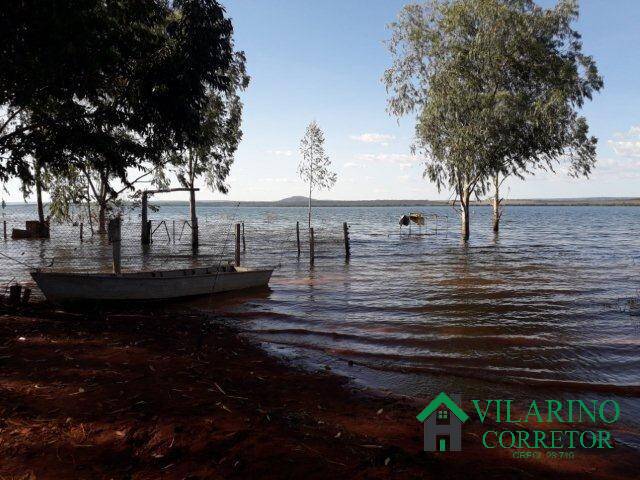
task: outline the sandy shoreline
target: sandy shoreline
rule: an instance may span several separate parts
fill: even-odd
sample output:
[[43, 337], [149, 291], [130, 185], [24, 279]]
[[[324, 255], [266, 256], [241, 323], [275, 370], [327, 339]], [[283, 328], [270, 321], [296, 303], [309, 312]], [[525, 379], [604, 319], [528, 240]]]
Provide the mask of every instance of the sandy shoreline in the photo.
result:
[[0, 306], [0, 478], [195, 478], [635, 478], [640, 464], [636, 452], [621, 445], [606, 453], [575, 452], [575, 459], [518, 459], [508, 450], [486, 450], [479, 445], [480, 423], [464, 425], [463, 452], [432, 454], [422, 452], [422, 426], [414, 419], [421, 406], [417, 401], [353, 389], [344, 379], [327, 372], [306, 372], [270, 356], [226, 326], [194, 314], [177, 316], [160, 311], [90, 314], [74, 314], [57, 311], [41, 303], [20, 311]]

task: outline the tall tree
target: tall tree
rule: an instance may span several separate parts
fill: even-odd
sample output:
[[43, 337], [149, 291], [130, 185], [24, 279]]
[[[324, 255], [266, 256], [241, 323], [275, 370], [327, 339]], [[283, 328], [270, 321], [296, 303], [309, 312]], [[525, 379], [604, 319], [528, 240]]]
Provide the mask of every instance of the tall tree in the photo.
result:
[[201, 119], [210, 91], [226, 91], [229, 87], [228, 71], [233, 60], [232, 26], [223, 9], [216, 0], [146, 0], [136, 1], [104, 0], [23, 0], [6, 4], [0, 12], [0, 180], [14, 175], [30, 181], [33, 173], [27, 160], [37, 151], [43, 167], [56, 174], [95, 156], [108, 163], [110, 171], [124, 180], [132, 158], [158, 162], [166, 151], [202, 139]]
[[312, 205], [312, 192], [315, 190], [331, 189], [337, 180], [337, 174], [330, 170], [331, 162], [324, 150], [324, 134], [316, 121], [312, 121], [308, 126], [300, 144], [300, 148], [301, 160], [298, 167], [298, 172], [300, 176], [309, 186], [308, 209], [308, 228], [311, 229]]
[[[393, 33], [388, 45], [394, 61], [383, 77], [390, 94], [389, 112], [398, 116], [416, 113], [416, 140], [413, 148], [426, 156], [425, 176], [442, 188], [453, 188], [460, 203], [461, 235], [465, 242], [469, 237], [469, 207], [472, 195], [483, 195], [498, 176], [511, 175], [522, 177], [538, 168], [552, 169], [565, 158], [570, 162], [572, 175], [588, 174], [595, 163], [595, 138], [589, 136], [586, 120], [577, 113], [580, 108], [603, 84], [593, 59], [583, 53], [579, 34], [570, 26], [579, 14], [576, 0], [560, 0], [554, 8], [542, 9], [531, 0], [434, 0], [424, 4], [406, 6], [391, 26]], [[499, 202], [494, 207], [499, 220]]]
[[195, 189], [197, 180], [203, 177], [205, 185], [210, 189], [226, 194], [229, 190], [226, 181], [239, 143], [242, 137], [241, 125], [242, 109], [239, 92], [247, 88], [250, 79], [246, 73], [244, 53], [235, 54], [228, 70], [230, 79], [227, 89], [220, 92], [208, 91], [207, 105], [202, 116], [200, 128], [204, 133], [201, 139], [190, 143], [184, 148], [169, 155], [169, 161], [181, 186], [189, 189], [190, 209], [190, 216], [192, 231], [192, 248], [197, 251], [199, 240], [199, 229], [196, 211]]

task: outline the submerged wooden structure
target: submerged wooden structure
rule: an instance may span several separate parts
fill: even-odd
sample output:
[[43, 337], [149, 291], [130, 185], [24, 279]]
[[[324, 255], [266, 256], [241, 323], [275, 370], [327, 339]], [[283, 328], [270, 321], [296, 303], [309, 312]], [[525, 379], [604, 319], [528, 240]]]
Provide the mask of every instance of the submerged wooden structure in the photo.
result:
[[33, 220], [35, 221], [26, 221], [26, 229], [20, 229], [14, 228], [11, 235], [12, 239], [46, 239], [50, 238], [50, 229], [48, 221], [42, 222]]

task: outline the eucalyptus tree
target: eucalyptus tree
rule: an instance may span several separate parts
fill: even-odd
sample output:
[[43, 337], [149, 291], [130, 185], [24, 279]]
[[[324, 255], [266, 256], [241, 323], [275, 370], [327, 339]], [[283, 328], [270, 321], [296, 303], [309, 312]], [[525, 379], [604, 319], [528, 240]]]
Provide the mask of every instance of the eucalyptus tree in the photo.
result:
[[[578, 16], [577, 1], [560, 0], [554, 8], [543, 9], [530, 0], [435, 0], [422, 4], [408, 5], [402, 9], [397, 21], [391, 24], [392, 36], [388, 45], [394, 62], [382, 77], [390, 94], [388, 111], [397, 116], [416, 114], [414, 151], [422, 153], [426, 159], [425, 176], [439, 188], [452, 188], [460, 204], [461, 236], [466, 241], [469, 237], [469, 207], [473, 194], [477, 197], [487, 192], [492, 182], [500, 182], [500, 176], [513, 175], [521, 177], [537, 168], [553, 169], [560, 161], [569, 161], [572, 175], [588, 174], [595, 163], [596, 138], [589, 136], [586, 119], [578, 114], [579, 107], [604, 85], [593, 59], [583, 53], [579, 34], [571, 26]], [[498, 202], [494, 202], [496, 229], [499, 221], [499, 192]]]
[[320, 127], [316, 121], [312, 121], [308, 126], [300, 144], [300, 148], [301, 160], [298, 167], [298, 174], [309, 186], [308, 209], [308, 228], [311, 229], [312, 205], [312, 192], [315, 190], [327, 190], [332, 188], [337, 179], [337, 173], [330, 171], [331, 162], [324, 150], [324, 134]]
[[190, 216], [192, 232], [192, 246], [194, 250], [198, 248], [199, 238], [199, 229], [196, 211], [195, 189], [198, 179], [202, 178], [209, 189], [226, 194], [228, 190], [227, 179], [237, 149], [242, 137], [241, 124], [243, 106], [238, 93], [247, 88], [250, 80], [245, 67], [246, 60], [243, 52], [236, 52], [228, 69], [229, 80], [224, 90], [208, 92], [207, 102], [201, 120], [202, 138], [195, 142], [188, 143], [186, 147], [169, 155], [168, 160], [181, 186], [189, 190]]

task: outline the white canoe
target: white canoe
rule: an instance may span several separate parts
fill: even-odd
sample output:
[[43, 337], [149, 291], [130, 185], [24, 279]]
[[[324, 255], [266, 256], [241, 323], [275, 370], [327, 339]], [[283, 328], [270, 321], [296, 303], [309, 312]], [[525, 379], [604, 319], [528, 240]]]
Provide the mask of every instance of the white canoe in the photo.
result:
[[34, 271], [30, 274], [48, 300], [56, 303], [98, 301], [149, 300], [161, 300], [204, 295], [252, 288], [267, 287], [274, 268], [258, 269], [228, 265], [217, 266], [187, 269], [140, 272], [126, 272], [119, 275], [102, 273], [77, 273]]

